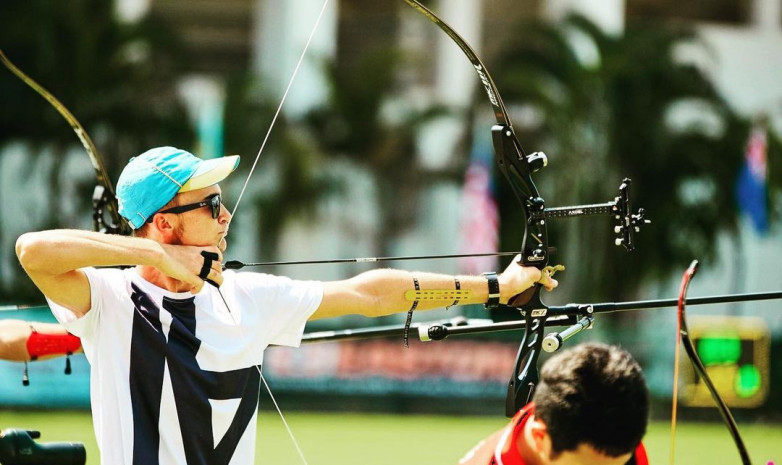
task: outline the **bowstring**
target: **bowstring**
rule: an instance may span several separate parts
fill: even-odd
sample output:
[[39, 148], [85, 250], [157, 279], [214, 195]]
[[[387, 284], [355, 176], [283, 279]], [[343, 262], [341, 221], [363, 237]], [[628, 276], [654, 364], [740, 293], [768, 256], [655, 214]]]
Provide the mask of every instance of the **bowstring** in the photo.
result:
[[[260, 158], [280, 113], [294, 81], [303, 62], [304, 58], [322, 18], [329, 0], [325, 0], [300, 56], [274, 115], [270, 124], [257, 154], [254, 160], [249, 173], [246, 178], [231, 214], [232, 219], [236, 212]], [[224, 238], [227, 233], [227, 229], [223, 236]]]
[[[258, 163], [275, 124], [280, 114], [295, 79], [301, 66], [326, 9], [329, 0], [324, 0], [323, 4], [312, 29], [289, 80], [285, 90], [262, 142], [258, 152], [255, 157], [249, 173], [246, 178], [233, 209], [231, 212], [231, 220], [233, 219]], [[258, 395], [260, 399], [261, 384], [265, 387], [280, 418], [298, 454], [300, 459], [304, 465], [309, 465], [307, 460], [301, 448], [279, 406], [271, 390], [270, 386], [263, 375], [261, 367], [257, 365], [255, 367], [259, 374], [260, 378]], [[237, 323], [233, 314], [226, 300], [219, 287], [216, 288], [219, 294], [233, 323], [239, 329], [240, 335], [244, 339], [242, 328]], [[228, 231], [227, 227], [225, 231], [218, 242], [218, 246], [224, 239]]]
[[[260, 379], [258, 390], [258, 397], [260, 400], [261, 385], [265, 386], [271, 400], [277, 412], [280, 417], [285, 428], [301, 460], [304, 465], [309, 465], [309, 464], [301, 448], [279, 406], [272, 392], [269, 384], [263, 375], [261, 367], [255, 364], [255, 369], [258, 371]], [[237, 324], [232, 311], [228, 305], [226, 300], [219, 287], [216, 287], [217, 291], [220, 296], [227, 311], [234, 325], [239, 331], [241, 339], [244, 340], [244, 334], [241, 326]]]

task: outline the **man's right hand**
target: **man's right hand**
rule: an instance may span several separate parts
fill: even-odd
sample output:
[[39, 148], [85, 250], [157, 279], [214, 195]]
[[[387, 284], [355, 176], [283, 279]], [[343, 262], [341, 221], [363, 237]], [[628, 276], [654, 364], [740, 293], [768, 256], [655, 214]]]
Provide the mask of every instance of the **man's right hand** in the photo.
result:
[[191, 286], [188, 290], [193, 293], [199, 293], [206, 281], [199, 276], [206, 259], [201, 252], [209, 252], [217, 255], [218, 259], [211, 261], [211, 268], [206, 278], [207, 279], [221, 285], [223, 281], [222, 272], [222, 252], [215, 246], [202, 247], [198, 246], [181, 245], [161, 244], [165, 255], [163, 262], [156, 267], [166, 275], [183, 282]]

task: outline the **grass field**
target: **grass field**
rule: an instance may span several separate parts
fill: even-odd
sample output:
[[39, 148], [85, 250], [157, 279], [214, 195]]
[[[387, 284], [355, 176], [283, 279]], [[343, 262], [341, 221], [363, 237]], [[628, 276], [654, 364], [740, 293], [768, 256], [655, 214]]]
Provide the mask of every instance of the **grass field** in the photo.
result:
[[[313, 414], [292, 413], [285, 415], [310, 465], [353, 465], [364, 464], [383, 465], [416, 464], [438, 465], [453, 464], [480, 439], [504, 425], [504, 418], [357, 414]], [[42, 431], [40, 442], [65, 441], [83, 442], [87, 449], [88, 465], [99, 464], [89, 412], [34, 412], [0, 411], [0, 428], [26, 428]], [[677, 429], [676, 464], [734, 464], [741, 462], [726, 428], [720, 424], [680, 423]], [[271, 413], [261, 413], [259, 421], [259, 440], [256, 463], [281, 465], [302, 464], [278, 416]], [[766, 465], [768, 461], [774, 460], [776, 464], [782, 464], [782, 425], [741, 425], [741, 430], [754, 464]], [[669, 463], [670, 426], [666, 423], [652, 423], [645, 441], [652, 464]]]

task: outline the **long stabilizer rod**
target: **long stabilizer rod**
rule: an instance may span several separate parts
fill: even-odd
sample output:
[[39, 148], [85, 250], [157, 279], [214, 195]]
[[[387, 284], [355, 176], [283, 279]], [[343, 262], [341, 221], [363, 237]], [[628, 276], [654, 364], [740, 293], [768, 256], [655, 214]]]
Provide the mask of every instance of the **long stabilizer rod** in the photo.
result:
[[[545, 326], [570, 326], [576, 324], [579, 318], [596, 313], [605, 313], [621, 311], [671, 307], [677, 306], [679, 299], [658, 299], [627, 302], [613, 302], [578, 304], [573, 303], [562, 306], [552, 306], [548, 308], [548, 317], [545, 321]], [[524, 319], [494, 323], [486, 319], [468, 319], [461, 316], [450, 320], [412, 324], [411, 329], [418, 332], [420, 341], [441, 340], [449, 336], [524, 329], [525, 325]], [[302, 343], [311, 343], [366, 339], [397, 336], [401, 337], [404, 332], [404, 325], [390, 325], [355, 329], [311, 332], [303, 336]], [[773, 292], [751, 293], [729, 295], [686, 298], [686, 305], [697, 305], [751, 301], [782, 299], [782, 290]]]

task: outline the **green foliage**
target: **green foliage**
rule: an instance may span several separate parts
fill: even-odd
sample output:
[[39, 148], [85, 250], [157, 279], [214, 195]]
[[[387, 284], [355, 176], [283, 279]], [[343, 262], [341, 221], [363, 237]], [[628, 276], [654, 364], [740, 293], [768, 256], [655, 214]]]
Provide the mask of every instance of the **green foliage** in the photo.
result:
[[[261, 217], [257, 226], [262, 238], [264, 259], [275, 259], [279, 240], [285, 225], [292, 220], [313, 215], [324, 195], [345, 195], [345, 183], [330, 166], [343, 162], [364, 169], [371, 175], [379, 191], [381, 225], [378, 229], [380, 248], [411, 224], [415, 215], [411, 211], [424, 175], [417, 169], [413, 143], [415, 129], [420, 122], [441, 113], [441, 109], [407, 110], [392, 120], [384, 113], [395, 92], [395, 78], [402, 56], [392, 49], [362, 56], [353, 66], [339, 66], [334, 62], [323, 63], [323, 67], [329, 89], [329, 97], [325, 103], [306, 114], [301, 121], [291, 121], [283, 113], [277, 121], [257, 170], [263, 187], [253, 190], [252, 201], [260, 208]], [[268, 126], [271, 122], [278, 102], [261, 91], [262, 82], [250, 76], [236, 76], [228, 86], [226, 106], [226, 138], [228, 151], [254, 156]]]
[[326, 104], [310, 112], [306, 119], [307, 126], [325, 153], [336, 159], [344, 159], [364, 169], [371, 175], [378, 190], [380, 224], [378, 230], [378, 254], [388, 254], [391, 241], [414, 224], [421, 186], [430, 185], [439, 178], [454, 179], [462, 174], [455, 171], [424, 172], [417, 159], [414, 144], [417, 129], [424, 123], [448, 112], [446, 108], [435, 105], [422, 108], [404, 107], [391, 103], [395, 100], [397, 71], [406, 57], [397, 50], [387, 49], [366, 54], [349, 66], [339, 66], [335, 63], [327, 63], [325, 67], [330, 89], [330, 97]]
[[[323, 155], [307, 133], [291, 123], [281, 114], [278, 118], [259, 159], [248, 201], [259, 209], [260, 215], [257, 225], [247, 225], [260, 233], [260, 240], [264, 246], [261, 251], [262, 259], [271, 260], [276, 259], [277, 246], [284, 228], [291, 220], [314, 215], [319, 201], [339, 188], [339, 184], [322, 169], [326, 163]], [[238, 75], [229, 80], [225, 106], [225, 136], [227, 153], [241, 153], [244, 161], [240, 168], [247, 177], [280, 102], [262, 92], [263, 83], [259, 78], [249, 75]]]
[[[55, 96], [74, 114], [94, 140], [113, 182], [127, 160], [152, 146], [165, 145], [190, 146], [193, 141], [193, 132], [174, 87], [186, 57], [181, 55], [176, 37], [167, 26], [149, 18], [130, 24], [119, 22], [115, 15], [113, 0], [77, 0], [65, 2], [7, 0], [0, 3], [0, 17], [4, 19], [0, 32], [0, 47], [12, 62]], [[12, 142], [23, 142], [33, 158], [42, 153], [51, 154], [47, 215], [33, 228], [73, 227], [73, 217], [63, 213], [63, 199], [73, 192], [73, 185], [60, 177], [68, 149], [82, 150], [78, 139], [68, 124], [52, 106], [4, 67], [0, 67], [0, 91], [4, 108], [0, 115], [0, 147]], [[39, 298], [28, 279], [19, 283], [4, 282], [11, 299], [16, 302]], [[78, 218], [89, 218], [94, 180], [77, 185]], [[18, 174], [21, 183], [41, 173], [25, 172]], [[13, 251], [3, 250], [3, 254], [13, 255]], [[0, 234], [7, 234], [9, 229], [3, 228]]]
[[[531, 109], [537, 122], [516, 128], [520, 139], [531, 152], [544, 148], [549, 156], [549, 167], [537, 178], [548, 207], [606, 202], [612, 200], [623, 177], [633, 178], [631, 195], [635, 208], [643, 207], [653, 222], [637, 235], [637, 250], [629, 254], [613, 245], [612, 223], [606, 218], [550, 222], [551, 243], [561, 247], [555, 261], [567, 264], [572, 280], [564, 273], [559, 297], [583, 299], [613, 299], [633, 297], [644, 279], [661, 277], [684, 266], [693, 258], [713, 260], [717, 233], [735, 230], [738, 218], [733, 187], [741, 164], [750, 124], [736, 115], [701, 70], [677, 59], [678, 46], [703, 46], [691, 30], [654, 25], [629, 25], [622, 36], [609, 36], [582, 16], [572, 16], [560, 24], [531, 23], [521, 26], [500, 58], [496, 81], [508, 105]], [[518, 246], [518, 230], [523, 226], [518, 221], [504, 224], [502, 242], [508, 247]], [[516, 208], [507, 191], [502, 191], [503, 220], [519, 216], [508, 210]], [[584, 50], [595, 56], [585, 60]]]
[[[172, 144], [189, 145], [192, 141], [192, 133], [174, 86], [185, 59], [180, 53], [176, 36], [163, 24], [148, 18], [132, 24], [120, 23], [114, 15], [114, 2], [103, 0], [81, 0], [66, 2], [39, 1], [2, 1], [0, 12], [6, 26], [0, 30], [0, 45], [10, 59], [64, 103], [88, 130], [100, 128], [101, 137], [96, 140], [112, 172], [117, 172], [130, 157], [153, 145]], [[52, 144], [65, 146], [78, 143], [68, 125], [43, 99], [6, 70], [0, 74], [0, 85], [4, 98], [4, 111], [0, 117], [0, 143], [22, 139], [38, 146]]]

